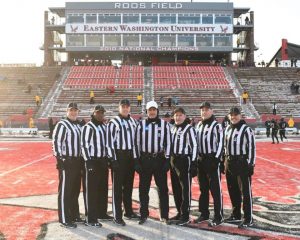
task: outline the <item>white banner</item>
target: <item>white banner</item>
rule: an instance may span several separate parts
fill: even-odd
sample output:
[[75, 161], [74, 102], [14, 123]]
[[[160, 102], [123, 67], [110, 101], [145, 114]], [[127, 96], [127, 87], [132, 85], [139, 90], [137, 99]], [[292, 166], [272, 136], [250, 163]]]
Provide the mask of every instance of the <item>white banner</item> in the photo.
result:
[[150, 34], [152, 33], [159, 34], [157, 33], [165, 34], [208, 34], [233, 34], [233, 25], [229, 24], [210, 24], [206, 25], [198, 24], [174, 24], [170, 25], [162, 24], [109, 24], [66, 24], [66, 34], [100, 34], [104, 33], [107, 34], [122, 34], [120, 33], [131, 34], [146, 33]]

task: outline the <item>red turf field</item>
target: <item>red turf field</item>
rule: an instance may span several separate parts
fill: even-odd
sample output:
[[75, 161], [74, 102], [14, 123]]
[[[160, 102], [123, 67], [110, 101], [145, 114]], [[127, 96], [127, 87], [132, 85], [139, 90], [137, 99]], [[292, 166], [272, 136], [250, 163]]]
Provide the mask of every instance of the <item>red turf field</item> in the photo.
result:
[[[52, 155], [50, 142], [0, 142], [0, 199], [7, 198], [38, 195], [54, 194], [57, 193], [57, 173], [55, 167], [55, 160]], [[276, 145], [269, 142], [259, 142], [257, 145], [257, 156], [255, 172], [253, 179], [253, 197], [260, 197], [262, 202], [273, 202], [286, 205], [297, 203], [297, 194], [299, 201], [300, 187], [300, 142], [292, 142]], [[35, 239], [40, 232], [40, 225], [48, 222], [57, 221], [57, 216], [56, 211], [37, 208], [20, 207], [4, 205], [0, 205], [0, 232], [8, 239]], [[257, 237], [267, 239], [288, 239], [288, 237], [273, 235], [264, 233], [260, 234], [254, 233], [251, 229], [243, 232], [237, 232], [237, 234]], [[230, 208], [230, 204], [226, 184], [224, 178], [222, 179], [225, 208]], [[199, 190], [196, 178], [195, 177], [193, 187], [193, 199], [197, 200], [199, 196]], [[241, 231], [236, 229], [226, 229], [229, 227], [223, 226], [217, 230], [222, 232], [231, 231]], [[255, 209], [258, 210], [265, 207], [255, 203]], [[136, 176], [135, 188], [137, 187], [138, 177]], [[152, 216], [157, 218], [157, 213], [153, 212]], [[171, 215], [175, 210], [171, 208]], [[200, 226], [205, 229], [205, 226]]]

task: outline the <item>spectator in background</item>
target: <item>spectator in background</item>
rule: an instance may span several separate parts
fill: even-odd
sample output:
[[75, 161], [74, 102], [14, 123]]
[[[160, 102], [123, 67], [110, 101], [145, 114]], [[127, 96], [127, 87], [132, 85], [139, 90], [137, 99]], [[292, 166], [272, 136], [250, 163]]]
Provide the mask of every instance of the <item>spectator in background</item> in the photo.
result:
[[291, 61], [291, 67], [293, 67], [295, 58], [293, 56], [290, 61]]
[[265, 67], [265, 61], [263, 59], [261, 63], [262, 67]]
[[276, 119], [272, 119], [271, 123], [272, 133], [272, 144], [275, 144], [274, 138], [276, 138], [277, 142], [277, 144], [279, 144], [278, 135], [277, 137], [279, 127]]
[[249, 97], [248, 93], [245, 89], [242, 95], [243, 103], [244, 104], [246, 104]]
[[26, 93], [29, 93], [30, 94], [32, 90], [32, 88], [31, 84], [28, 84]]
[[274, 101], [272, 108], [273, 111], [273, 115], [276, 115], [277, 113], [277, 105]]
[[278, 67], [279, 62], [278, 58], [275, 58], [275, 66]]
[[271, 136], [270, 135], [271, 123], [269, 116], [265, 122], [266, 132], [267, 137]]
[[298, 61], [295, 57], [294, 59], [294, 67], [297, 67], [297, 61]]
[[94, 104], [95, 103], [94, 98], [95, 97], [94, 92], [92, 89], [90, 92], [90, 104]]
[[248, 25], [250, 24], [250, 21], [248, 16], [246, 16], [245, 20], [245, 24]]
[[160, 98], [160, 106], [163, 107], [164, 97], [162, 95]]
[[283, 142], [283, 138], [285, 138], [287, 141], [287, 137], [285, 136], [286, 130], [285, 130], [288, 125], [287, 124], [285, 120], [283, 119], [285, 118], [281, 118], [280, 122], [279, 123], [279, 134], [282, 142]]
[[239, 48], [240, 44], [240, 38], [237, 38], [237, 48]]
[[0, 128], [3, 128], [3, 123], [1, 119], [0, 120]]
[[168, 98], [168, 107], [171, 108], [172, 104], [172, 97], [170, 95]]
[[35, 127], [33, 118], [29, 118], [29, 123], [28, 124], [29, 128], [34, 128]]
[[35, 98], [36, 106], [39, 106], [40, 104], [40, 100], [41, 100], [39, 95], [36, 95]]
[[295, 83], [293, 82], [290, 87], [291, 91], [291, 94], [294, 94], [295, 92]]
[[173, 98], [173, 102], [176, 107], [178, 104], [178, 99], [175, 95]]
[[53, 139], [52, 138], [54, 127], [53, 120], [50, 116], [48, 119], [49, 133], [49, 139]]
[[143, 97], [141, 93], [140, 92], [137, 96], [137, 106], [141, 106], [142, 105], [142, 101]]
[[295, 123], [294, 122], [293, 117], [289, 117], [291, 118], [289, 119], [288, 124], [289, 128], [293, 128]]
[[294, 86], [295, 90], [295, 94], [299, 94], [299, 85], [297, 84]]

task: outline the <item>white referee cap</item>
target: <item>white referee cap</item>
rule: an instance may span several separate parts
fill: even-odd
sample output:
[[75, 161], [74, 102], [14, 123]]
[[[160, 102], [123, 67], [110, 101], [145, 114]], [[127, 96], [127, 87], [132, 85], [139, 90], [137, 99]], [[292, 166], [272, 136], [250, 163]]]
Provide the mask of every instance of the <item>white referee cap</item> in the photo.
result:
[[146, 105], [146, 109], [148, 110], [153, 107], [157, 109], [158, 109], [158, 104], [154, 101], [149, 101]]

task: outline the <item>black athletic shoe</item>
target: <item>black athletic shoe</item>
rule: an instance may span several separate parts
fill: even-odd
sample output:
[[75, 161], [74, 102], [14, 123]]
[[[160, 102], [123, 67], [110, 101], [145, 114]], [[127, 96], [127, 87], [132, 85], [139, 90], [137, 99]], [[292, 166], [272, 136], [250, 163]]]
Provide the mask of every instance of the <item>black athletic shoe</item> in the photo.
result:
[[86, 221], [80, 217], [76, 217], [78, 218], [75, 218], [73, 222], [78, 223], [85, 223]]
[[167, 224], [168, 224], [169, 219], [167, 218], [160, 218], [160, 222]]
[[221, 225], [223, 222], [224, 224], [224, 219], [223, 218], [221, 219], [214, 219], [210, 222], [208, 224], [209, 227], [213, 227]]
[[98, 222], [89, 222], [91, 223], [87, 222], [85, 224], [86, 226], [97, 227], [99, 228], [102, 227], [102, 224]]
[[196, 220], [195, 218], [194, 223], [199, 223], [209, 220], [209, 217], [207, 217], [200, 215], [202, 216], [199, 216]]
[[238, 228], [242, 228], [240, 229], [251, 227], [253, 224], [253, 219], [252, 221], [248, 221], [244, 220], [238, 227]]
[[236, 218], [236, 217], [232, 215], [224, 220], [226, 221], [224, 222], [229, 223], [236, 223], [241, 222], [241, 218]]
[[170, 221], [179, 220], [180, 220], [181, 215], [178, 213], [177, 215], [169, 219]]
[[184, 219], [181, 219], [175, 224], [179, 226], [184, 226], [190, 223], [190, 219], [188, 218]]
[[67, 228], [71, 228], [72, 229], [77, 228], [77, 224], [73, 223], [61, 223], [61, 226]]
[[113, 218], [113, 223], [120, 226], [125, 226], [126, 224], [123, 219], [118, 220], [114, 219]]
[[131, 219], [139, 219], [140, 217], [135, 213], [133, 212], [129, 214], [124, 214], [124, 216], [125, 218], [130, 220]]
[[103, 221], [113, 221], [114, 218], [113, 217], [106, 214], [107, 215], [100, 216], [98, 219], [98, 220]]
[[142, 225], [143, 224], [147, 221], [147, 217], [141, 217], [138, 222], [138, 224]]

